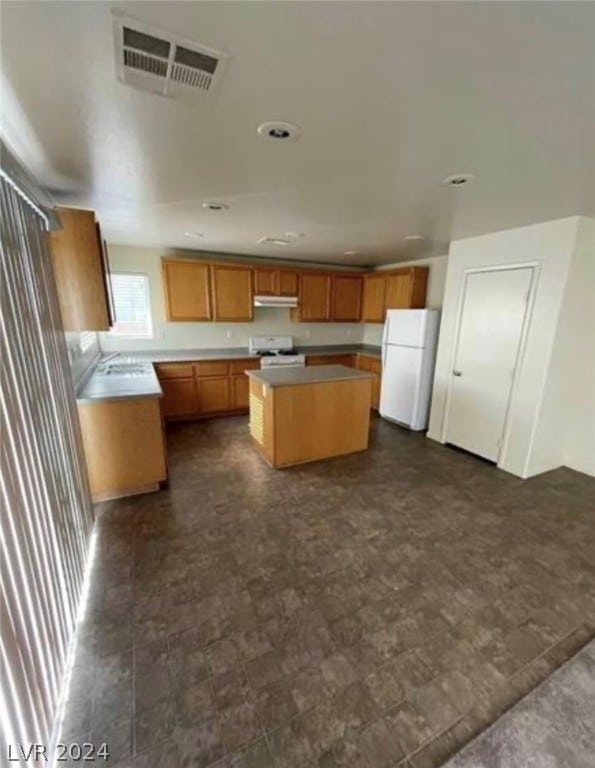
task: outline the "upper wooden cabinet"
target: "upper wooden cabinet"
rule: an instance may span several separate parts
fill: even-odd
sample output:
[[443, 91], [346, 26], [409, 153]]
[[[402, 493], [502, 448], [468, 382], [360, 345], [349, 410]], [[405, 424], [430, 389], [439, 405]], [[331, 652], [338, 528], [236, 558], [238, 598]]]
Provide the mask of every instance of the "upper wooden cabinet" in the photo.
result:
[[252, 321], [253, 317], [252, 269], [250, 266], [234, 265], [211, 264], [211, 279], [213, 302], [213, 320], [218, 321], [226, 321], [235, 322]]
[[209, 265], [204, 263], [177, 259], [164, 259], [162, 263], [166, 308], [166, 316], [168, 321], [207, 321], [212, 319], [209, 279]]
[[331, 320], [331, 298], [332, 278], [330, 274], [310, 272], [301, 273], [298, 307], [292, 311], [291, 318], [304, 322], [325, 322]]
[[62, 230], [57, 230], [49, 232], [49, 243], [64, 330], [73, 331], [102, 331], [109, 330], [111, 323], [109, 300], [109, 277], [103, 247], [93, 211], [63, 208], [58, 208], [56, 212], [62, 226]]
[[427, 267], [413, 267], [387, 274], [385, 302], [386, 309], [416, 309], [425, 308], [426, 300], [427, 281], [429, 271]]
[[279, 296], [288, 296], [290, 297], [298, 295], [299, 287], [299, 277], [296, 271], [282, 269], [278, 271], [278, 281], [277, 290]]
[[276, 268], [262, 267], [256, 267], [254, 270], [254, 295], [290, 296], [298, 296], [298, 273], [295, 271]]
[[428, 267], [412, 267], [399, 270], [393, 270], [382, 273], [367, 275], [364, 280], [364, 295], [362, 319], [364, 322], [377, 323], [383, 323], [387, 309], [416, 309], [425, 308], [428, 273]]
[[254, 269], [254, 291], [255, 295], [277, 295], [277, 283], [278, 269], [259, 267]]
[[353, 275], [333, 275], [332, 282], [332, 297], [331, 320], [338, 322], [359, 322], [361, 318], [362, 294], [362, 277]]
[[379, 275], [366, 275], [364, 279], [362, 320], [365, 322], [375, 323], [382, 323], [384, 320], [385, 306], [386, 281], [384, 277]]
[[291, 320], [302, 322], [358, 322], [383, 323], [387, 309], [400, 308], [425, 308], [428, 267], [414, 267], [370, 273], [364, 275], [346, 272], [327, 272], [310, 269], [299, 271], [272, 266], [194, 261], [187, 259], [165, 258], [162, 263], [167, 312], [167, 319], [171, 321], [198, 321], [249, 322], [253, 320], [253, 295], [276, 296], [298, 296], [298, 306], [291, 309]]

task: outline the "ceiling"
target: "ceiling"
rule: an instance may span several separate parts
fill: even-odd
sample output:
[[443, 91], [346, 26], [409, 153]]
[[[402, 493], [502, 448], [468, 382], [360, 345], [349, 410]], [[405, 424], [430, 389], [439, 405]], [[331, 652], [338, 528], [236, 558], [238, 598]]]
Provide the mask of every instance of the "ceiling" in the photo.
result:
[[[449, 240], [570, 215], [595, 215], [595, 4], [566, 2], [474, 3], [278, 2], [2, 2], [1, 11], [2, 120], [6, 139], [57, 201], [96, 209], [108, 242], [367, 265], [387, 263], [445, 252]], [[116, 76], [111, 8], [117, 8], [149, 24], [228, 53], [231, 58], [214, 99], [178, 100], [153, 95], [121, 83]], [[301, 137], [294, 143], [265, 140], [257, 135], [258, 124], [268, 120], [287, 120], [301, 127]], [[474, 173], [475, 179], [463, 188], [441, 186], [442, 178], [458, 172]], [[304, 234], [286, 246], [257, 245], [261, 236], [281, 237], [288, 231]], [[227, 202], [229, 210], [205, 211], [203, 201]], [[186, 232], [202, 232], [203, 238], [187, 237]], [[425, 240], [404, 240], [414, 233]]]

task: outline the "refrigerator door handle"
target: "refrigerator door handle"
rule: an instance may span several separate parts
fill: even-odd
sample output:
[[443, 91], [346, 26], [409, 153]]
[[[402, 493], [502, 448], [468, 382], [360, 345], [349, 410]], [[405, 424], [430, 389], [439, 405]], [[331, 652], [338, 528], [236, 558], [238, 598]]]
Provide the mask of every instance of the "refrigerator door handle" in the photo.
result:
[[388, 316], [386, 316], [385, 323], [383, 328], [382, 349], [382, 359], [381, 357], [382, 368], [384, 368], [386, 364], [386, 347], [388, 336], [388, 322], [389, 324]]

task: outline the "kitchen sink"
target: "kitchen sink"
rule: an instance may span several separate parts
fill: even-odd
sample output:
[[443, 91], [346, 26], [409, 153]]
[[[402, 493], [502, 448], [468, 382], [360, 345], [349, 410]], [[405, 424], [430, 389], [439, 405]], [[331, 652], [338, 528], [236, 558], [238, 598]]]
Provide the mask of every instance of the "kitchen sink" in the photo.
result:
[[136, 363], [114, 363], [112, 364], [101, 364], [97, 366], [96, 373], [101, 376], [114, 375], [132, 376], [147, 375], [149, 372], [147, 365]]

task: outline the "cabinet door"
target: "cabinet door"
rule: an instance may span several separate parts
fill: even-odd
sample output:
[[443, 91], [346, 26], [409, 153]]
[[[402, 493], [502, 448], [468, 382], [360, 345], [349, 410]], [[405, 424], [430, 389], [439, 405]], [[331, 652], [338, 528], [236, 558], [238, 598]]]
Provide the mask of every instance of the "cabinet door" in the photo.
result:
[[300, 320], [306, 322], [324, 322], [330, 320], [331, 312], [331, 275], [302, 273], [300, 283], [300, 294], [298, 311]]
[[254, 269], [254, 291], [255, 295], [278, 295], [278, 269], [259, 267]]
[[371, 405], [372, 409], [377, 410], [379, 409], [380, 393], [380, 375], [376, 374], [372, 382], [372, 392]]
[[231, 409], [230, 386], [230, 379], [227, 377], [213, 377], [201, 379], [197, 379], [198, 399], [198, 404], [200, 413], [211, 413], [225, 411]]
[[211, 306], [209, 288], [209, 264], [178, 260], [165, 260], [162, 265], [166, 305], [166, 315], [168, 321], [206, 321], [211, 319]]
[[427, 285], [429, 274], [429, 267], [411, 267], [412, 283], [410, 301], [410, 308], [415, 309], [426, 308], [426, 301]]
[[404, 309], [411, 308], [410, 302], [412, 281], [410, 272], [391, 275], [386, 277], [386, 286], [385, 309]]
[[188, 416], [196, 414], [198, 410], [198, 405], [194, 378], [181, 378], [177, 379], [165, 379], [160, 382], [163, 392], [162, 405], [164, 418]]
[[366, 276], [364, 280], [362, 322], [383, 323], [385, 318], [385, 296], [386, 282], [384, 276]]
[[249, 377], [243, 373], [232, 377], [232, 393], [233, 403], [232, 407], [235, 409], [248, 409], [249, 405]]
[[116, 322], [115, 309], [112, 286], [110, 275], [109, 257], [106, 243], [102, 237], [100, 225], [97, 221], [96, 226], [97, 235], [102, 262], [102, 266], [104, 289], [108, 315], [108, 320], [110, 327]]
[[294, 271], [280, 270], [278, 273], [278, 296], [297, 296], [299, 288], [299, 280], [298, 273]]
[[344, 322], [348, 321], [355, 322], [359, 322], [361, 315], [362, 287], [362, 278], [358, 276], [346, 276], [334, 275], [332, 279], [332, 317], [333, 321]]
[[214, 320], [235, 322], [252, 321], [253, 317], [252, 271], [251, 267], [224, 265], [215, 265], [211, 266], [212, 274], [212, 288], [213, 292]]
[[63, 229], [49, 232], [48, 238], [64, 330], [85, 331], [109, 331], [110, 319], [103, 258], [94, 211], [60, 208], [56, 210]]

